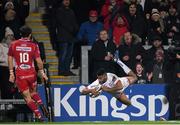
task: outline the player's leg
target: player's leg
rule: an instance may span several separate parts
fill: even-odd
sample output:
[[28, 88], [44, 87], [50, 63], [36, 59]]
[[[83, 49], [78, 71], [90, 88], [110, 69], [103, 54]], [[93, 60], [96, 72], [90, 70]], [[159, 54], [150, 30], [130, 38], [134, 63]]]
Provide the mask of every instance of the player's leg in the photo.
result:
[[42, 116], [41, 115], [40, 111], [39, 111], [37, 106], [33, 99], [32, 99], [30, 94], [29, 89], [26, 90], [22, 92], [23, 97], [26, 102], [28, 107], [33, 111], [31, 112], [34, 112], [36, 118], [41, 119]]
[[128, 77], [129, 83], [129, 84], [133, 84], [137, 81], [137, 77], [135, 73], [131, 70], [128, 74], [127, 79]]
[[40, 107], [43, 113], [47, 118], [49, 115], [48, 111], [43, 103], [43, 102], [38, 92], [37, 91], [37, 80], [35, 74], [34, 77], [30, 78], [28, 82], [29, 82], [30, 94], [32, 98]]
[[36, 102], [40, 107], [43, 113], [46, 117], [49, 117], [49, 114], [47, 109], [43, 103], [41, 98], [38, 92], [37, 91], [37, 87], [33, 87], [32, 89], [31, 87], [31, 93], [30, 91], [32, 99], [35, 101], [36, 101]]
[[116, 98], [117, 98], [117, 100], [126, 105], [129, 106], [131, 105], [131, 102], [128, 98], [124, 93], [120, 93]]
[[129, 84], [133, 84], [137, 79], [137, 77], [135, 73], [127, 66], [118, 58], [114, 59], [114, 60], [124, 71], [128, 76], [127, 77], [129, 81]]
[[41, 113], [40, 113], [36, 104], [32, 98], [31, 97], [30, 93], [27, 79], [21, 79], [21, 77], [16, 77], [16, 84], [23, 97], [26, 102], [27, 106], [33, 111], [31, 112], [34, 112], [36, 118], [40, 119], [41, 117]]

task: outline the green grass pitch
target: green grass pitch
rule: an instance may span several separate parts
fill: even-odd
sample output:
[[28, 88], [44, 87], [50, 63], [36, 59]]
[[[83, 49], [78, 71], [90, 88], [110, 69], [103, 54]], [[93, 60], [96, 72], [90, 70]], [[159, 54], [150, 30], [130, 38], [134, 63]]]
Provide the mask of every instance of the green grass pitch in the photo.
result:
[[17, 125], [21, 124], [26, 125], [47, 125], [45, 124], [50, 125], [57, 125], [55, 124], [60, 125], [180, 125], [180, 121], [118, 121], [120, 122], [115, 121], [115, 122], [113, 121], [111, 122], [45, 122], [41, 123], [43, 122], [39, 122], [23, 123], [0, 123], [0, 125], [4, 124], [5, 125], [14, 125], [18, 124]]

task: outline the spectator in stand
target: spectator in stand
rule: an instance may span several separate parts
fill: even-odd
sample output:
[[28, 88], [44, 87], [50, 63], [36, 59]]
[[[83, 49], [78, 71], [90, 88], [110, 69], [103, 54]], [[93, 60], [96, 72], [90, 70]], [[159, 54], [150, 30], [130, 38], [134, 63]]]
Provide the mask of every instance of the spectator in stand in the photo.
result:
[[166, 59], [167, 54], [164, 48], [162, 43], [162, 39], [161, 36], [157, 35], [154, 35], [151, 39], [152, 43], [152, 47], [146, 51], [145, 62], [145, 63], [148, 68], [148, 63], [153, 61], [155, 56], [155, 54], [158, 49], [162, 49], [164, 51], [165, 57]]
[[6, 26], [7, 27], [10, 27], [14, 33], [14, 35], [15, 39], [20, 38], [20, 33], [19, 28], [20, 30], [20, 22], [18, 17], [17, 16], [15, 11], [11, 9], [10, 9], [5, 13], [4, 13], [3, 28], [4, 30]]
[[102, 23], [98, 21], [98, 14], [96, 10], [91, 10], [89, 13], [89, 21], [87, 21], [83, 23], [82, 24], [78, 33], [78, 36], [77, 36], [79, 40], [84, 42], [87, 44], [85, 45], [89, 45], [92, 46], [95, 41], [97, 40], [99, 32], [103, 29], [103, 25]]
[[146, 14], [151, 15], [151, 12], [153, 8], [157, 9], [160, 8], [161, 0], [147, 0], [145, 1], [144, 12]]
[[159, 10], [160, 16], [161, 22], [162, 20], [163, 25], [165, 25], [165, 19], [167, 18], [168, 14], [168, 7], [166, 6], [160, 6]]
[[145, 25], [145, 21], [143, 17], [139, 14], [137, 13], [137, 9], [136, 4], [130, 4], [129, 6], [129, 10], [127, 15], [126, 16], [127, 21], [128, 19], [129, 28], [130, 26], [130, 31], [135, 34], [142, 38], [144, 38], [145, 29], [146, 29]]
[[142, 63], [138, 62], [136, 65], [136, 70], [135, 71], [137, 78], [137, 79], [136, 83], [139, 84], [143, 84], [147, 83], [147, 77], [145, 73], [144, 68]]
[[168, 0], [168, 5], [178, 5], [178, 0]]
[[155, 53], [155, 58], [152, 64], [149, 61], [148, 70], [148, 81], [152, 82], [153, 83], [166, 83], [167, 80], [165, 79], [168, 79], [169, 76], [167, 75], [168, 71], [167, 72], [167, 67], [164, 56], [165, 56], [164, 53], [165, 52], [161, 49], [157, 49], [157, 51]]
[[166, 34], [169, 39], [173, 39], [174, 35], [179, 35], [180, 33], [180, 20], [178, 16], [177, 9], [175, 5], [170, 5], [169, 8], [169, 16], [166, 18], [165, 23], [166, 24], [165, 27]]
[[138, 62], [142, 62], [143, 60], [145, 51], [143, 47], [142, 48], [141, 40], [137, 35], [133, 34], [130, 32], [126, 32], [123, 37], [120, 45], [118, 49], [119, 51], [119, 56], [120, 60], [121, 60], [129, 67], [134, 70], [135, 68], [135, 64]]
[[56, 30], [56, 19], [54, 18], [54, 14], [55, 15], [60, 2], [56, 0], [45, 0], [46, 12], [43, 16], [43, 18], [44, 18], [48, 21], [42, 23], [47, 26], [49, 32], [50, 40], [50, 41], [52, 45], [53, 50], [57, 51], [56, 52], [56, 54], [58, 54], [57, 52], [58, 48]]
[[114, 19], [119, 11], [121, 11], [120, 9], [122, 8], [123, 4], [123, 0], [106, 0], [106, 1], [102, 8], [101, 13], [102, 18], [103, 16], [104, 22], [104, 30], [105, 28], [108, 32], [109, 30], [109, 37], [113, 36], [112, 35], [112, 24], [114, 20]]
[[25, 19], [29, 16], [29, 12], [30, 6], [29, 0], [20, 0], [19, 5], [20, 9], [19, 7], [19, 11], [18, 14], [20, 19], [21, 25], [21, 26], [25, 25]]
[[159, 11], [158, 10], [158, 9], [153, 8], [151, 13], [151, 17], [148, 22], [148, 39], [151, 39], [154, 34], [157, 34], [160, 35], [163, 39], [164, 44], [163, 42], [164, 45], [166, 41], [166, 39], [164, 35], [164, 28], [165, 28], [161, 20]]
[[128, 23], [125, 17], [126, 16], [120, 15], [118, 15], [115, 20], [115, 23], [113, 27], [113, 40], [117, 48], [118, 48], [121, 43], [120, 44], [121, 41], [122, 36], [123, 38], [124, 33], [126, 33], [128, 31], [129, 27]]
[[94, 42], [98, 39], [98, 35], [101, 30], [103, 29], [103, 25], [102, 23], [98, 21], [98, 14], [96, 10], [91, 10], [89, 13], [89, 20], [81, 24], [80, 29], [78, 33], [77, 37], [79, 41], [78, 43], [75, 43], [74, 52], [73, 51], [74, 66], [73, 65], [72, 69], [76, 69], [80, 66], [81, 48], [79, 48], [83, 45], [87, 45], [92, 46]]
[[0, 36], [0, 42], [3, 38], [3, 33], [2, 35], [3, 29], [3, 4], [2, 0], [0, 0], [0, 33], [1, 31]]
[[140, 0], [124, 0], [124, 7], [125, 11], [124, 9], [125, 13], [128, 13], [129, 9], [129, 5], [132, 4], [136, 4], [137, 12], [138, 15], [141, 14], [139, 15], [144, 16], [142, 5], [140, 4]]
[[6, 2], [4, 6], [4, 11], [6, 11], [10, 9], [14, 10], [15, 8], [13, 2], [9, 1], [10, 2]]
[[[1, 43], [0, 44], [0, 69], [1, 73], [0, 78], [1, 81], [0, 84], [1, 98], [4, 99], [12, 99], [12, 94], [9, 93], [11, 93], [11, 83], [9, 81], [9, 72], [7, 58], [8, 60], [8, 51], [10, 43], [15, 40], [13, 31], [8, 27], [6, 27], [5, 30], [5, 36]], [[7, 94], [8, 92], [9, 94]]]
[[56, 21], [57, 39], [58, 43], [57, 43], [59, 47], [58, 51], [59, 55], [59, 75], [68, 76], [69, 76], [76, 75], [70, 71], [70, 65], [72, 60], [72, 56], [74, 44], [76, 41], [76, 37], [78, 29], [78, 25], [76, 21], [76, 17], [73, 11], [69, 6], [70, 6], [70, 0], [62, 0], [62, 4], [57, 10], [55, 17], [56, 17]]
[[96, 79], [96, 73], [99, 68], [103, 68], [106, 69], [107, 72], [115, 73], [115, 69], [114, 64], [112, 61], [113, 56], [116, 49], [116, 47], [114, 43], [108, 39], [108, 32], [105, 30], [101, 30], [99, 34], [99, 40], [96, 41], [93, 45], [91, 51], [91, 57], [92, 61], [91, 68], [93, 69], [92, 73], [93, 72], [92, 80]]

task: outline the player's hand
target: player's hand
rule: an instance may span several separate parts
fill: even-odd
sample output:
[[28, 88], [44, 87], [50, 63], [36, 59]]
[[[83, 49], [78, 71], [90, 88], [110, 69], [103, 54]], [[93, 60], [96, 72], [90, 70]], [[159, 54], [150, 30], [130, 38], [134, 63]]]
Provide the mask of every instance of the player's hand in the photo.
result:
[[42, 73], [42, 78], [47, 81], [48, 79], [47, 75], [44, 73], [43, 75]]
[[14, 74], [10, 74], [9, 79], [10, 82], [13, 83], [15, 82], [15, 78]]
[[43, 79], [47, 81], [48, 79], [47, 75], [44, 73], [44, 70], [40, 70], [40, 73]]
[[99, 95], [99, 91], [95, 90], [97, 89], [92, 89], [91, 92], [94, 96], [98, 96]]

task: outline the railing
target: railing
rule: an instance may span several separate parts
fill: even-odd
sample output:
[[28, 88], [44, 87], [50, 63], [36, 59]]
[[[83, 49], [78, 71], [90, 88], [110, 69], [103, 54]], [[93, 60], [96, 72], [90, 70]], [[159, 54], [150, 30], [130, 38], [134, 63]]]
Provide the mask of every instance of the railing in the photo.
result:
[[5, 104], [5, 105], [10, 104], [26, 104], [24, 100], [25, 99], [0, 99], [0, 105]]

